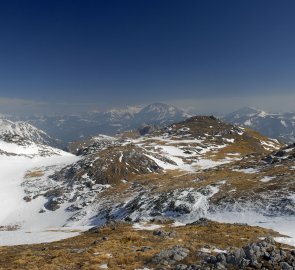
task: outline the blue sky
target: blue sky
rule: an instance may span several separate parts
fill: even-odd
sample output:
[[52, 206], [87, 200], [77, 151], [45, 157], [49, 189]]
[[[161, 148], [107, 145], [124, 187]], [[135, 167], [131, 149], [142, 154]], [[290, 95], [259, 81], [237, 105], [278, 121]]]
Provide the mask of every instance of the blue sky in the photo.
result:
[[84, 104], [90, 103], [102, 107], [123, 106], [127, 104], [147, 103], [157, 101], [168, 101], [176, 104], [181, 100], [197, 101], [204, 100], [224, 101], [228, 99], [253, 100], [258, 96], [286, 96], [288, 100], [294, 95], [295, 77], [295, 2], [290, 0], [279, 1], [267, 0], [225, 0], [205, 1], [189, 0], [185, 1], [161, 0], [124, 1], [104, 0], [53, 0], [35, 1], [8, 0], [0, 2], [0, 96], [5, 100], [33, 100], [38, 102]]

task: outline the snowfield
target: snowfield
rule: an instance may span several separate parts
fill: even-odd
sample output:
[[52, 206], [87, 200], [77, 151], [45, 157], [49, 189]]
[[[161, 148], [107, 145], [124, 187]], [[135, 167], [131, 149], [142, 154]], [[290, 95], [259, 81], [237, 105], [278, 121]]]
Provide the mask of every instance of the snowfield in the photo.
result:
[[0, 246], [10, 246], [27, 244], [31, 244], [51, 242], [57, 241], [68, 238], [76, 236], [90, 227], [70, 227], [56, 228], [52, 227], [54, 228], [49, 228], [45, 230], [32, 230], [34, 231], [28, 230], [6, 231], [0, 231]]
[[[42, 151], [46, 148], [48, 156], [39, 156], [40, 147], [35, 144], [24, 146], [0, 141], [0, 150], [7, 152], [0, 155], [0, 202], [1, 206], [0, 217], [0, 245], [9, 245], [35, 243], [53, 241], [73, 236], [78, 232], [71, 232], [67, 230], [48, 230], [52, 227], [62, 227], [67, 218], [66, 212], [62, 209], [53, 212], [39, 213], [45, 201], [43, 197], [27, 202], [23, 199], [26, 195], [21, 185], [27, 172], [36, 168], [47, 168], [48, 173], [58, 167], [76, 162], [79, 158], [66, 152], [48, 147], [42, 146]], [[11, 230], [19, 229], [16, 231], [6, 231]]]

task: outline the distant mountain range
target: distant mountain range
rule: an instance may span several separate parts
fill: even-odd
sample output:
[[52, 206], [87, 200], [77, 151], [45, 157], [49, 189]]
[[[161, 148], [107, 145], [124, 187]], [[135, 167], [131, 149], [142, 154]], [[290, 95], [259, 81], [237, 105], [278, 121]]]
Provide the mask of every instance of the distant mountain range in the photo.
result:
[[268, 113], [264, 111], [257, 109], [249, 107], [245, 107], [241, 109], [227, 115], [223, 119], [228, 122], [239, 125], [251, 128], [269, 137], [278, 139], [285, 142], [290, 143], [295, 142], [295, 113], [290, 112], [277, 114], [272, 113]]
[[[138, 129], [142, 130], [142, 135], [155, 127], [160, 128], [176, 122], [184, 120], [191, 116], [183, 110], [173, 106], [161, 103], [154, 103], [144, 107], [127, 107], [123, 109], [114, 109], [106, 111], [90, 112], [77, 115], [69, 115], [18, 117], [10, 118], [9, 119], [17, 122], [13, 123], [6, 120], [2, 120], [1, 126], [6, 132], [11, 129], [12, 124], [16, 125], [16, 130], [24, 132], [30, 131], [37, 142], [45, 143], [53, 146], [64, 147], [68, 146], [68, 143], [91, 137], [99, 134], [103, 134], [113, 136], [124, 131]], [[257, 109], [249, 107], [245, 107], [222, 117], [223, 121], [253, 129], [268, 137], [275, 138], [287, 143], [293, 143], [295, 140], [295, 113], [282, 113], [280, 114], [270, 113]], [[35, 127], [45, 132], [37, 132]], [[0, 135], [4, 132], [0, 130]], [[51, 139], [56, 138], [57, 140]]]
[[116, 109], [98, 112], [90, 112], [79, 115], [51, 116], [41, 116], [23, 117], [12, 120], [22, 120], [27, 122], [46, 132], [51, 136], [60, 140], [66, 145], [69, 142], [74, 141], [93, 136], [99, 133], [109, 135], [113, 135], [128, 130], [140, 128], [146, 125], [154, 125], [162, 127], [162, 126], [186, 119], [189, 115], [182, 110], [174, 106], [167, 105], [162, 103], [154, 103], [144, 107], [128, 107], [125, 109]]

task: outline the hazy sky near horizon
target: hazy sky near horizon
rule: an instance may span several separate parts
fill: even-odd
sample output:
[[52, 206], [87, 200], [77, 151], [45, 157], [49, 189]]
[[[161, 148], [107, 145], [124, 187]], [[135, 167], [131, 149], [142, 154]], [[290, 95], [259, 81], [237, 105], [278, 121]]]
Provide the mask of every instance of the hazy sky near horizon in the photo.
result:
[[287, 109], [291, 110], [295, 101], [295, 1], [253, 0], [242, 1], [230, 0], [188, 1], [160, 0], [126, 1], [114, 0], [52, 0], [36, 1], [6, 0], [0, 2], [0, 110], [11, 109], [31, 110], [54, 109], [66, 107], [79, 110], [120, 106], [131, 104], [144, 104], [157, 101], [164, 101], [184, 107], [193, 106], [213, 111], [223, 111], [231, 106], [235, 109], [239, 104], [279, 110]]

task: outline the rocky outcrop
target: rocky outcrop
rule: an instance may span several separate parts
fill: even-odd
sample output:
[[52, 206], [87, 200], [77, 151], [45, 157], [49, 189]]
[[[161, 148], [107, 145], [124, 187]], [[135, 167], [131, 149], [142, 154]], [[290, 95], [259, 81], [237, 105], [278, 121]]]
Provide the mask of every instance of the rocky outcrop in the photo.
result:
[[[265, 270], [270, 269], [281, 270], [279, 269], [288, 270], [293, 270], [295, 267], [295, 250], [283, 249], [279, 247], [272, 237], [268, 237], [259, 242], [249, 244], [241, 248], [232, 248], [223, 252], [212, 255], [209, 253], [197, 251], [190, 251], [186, 248], [182, 246], [176, 246], [163, 250], [152, 258], [150, 263], [158, 267], [155, 269], [169, 270], [167, 269], [180, 270], [223, 270], [230, 269], [234, 270], [249, 269], [258, 269]], [[198, 254], [199, 259], [195, 259], [195, 263], [190, 263], [188, 264], [184, 263], [185, 259], [188, 255], [193, 253]]]
[[282, 148], [278, 151], [275, 151], [269, 155], [268, 155], [262, 160], [269, 164], [275, 164], [284, 162], [293, 161], [295, 160], [295, 143], [294, 143]]
[[108, 148], [120, 145], [121, 141], [118, 140], [118, 138], [108, 136], [100, 134], [89, 139], [73, 142], [69, 144], [69, 151], [74, 154], [80, 156], [85, 156], [87, 155], [96, 153]]
[[157, 265], [162, 266], [170, 266], [175, 264], [180, 261], [181, 261], [189, 255], [190, 251], [182, 246], [181, 246], [178, 245], [171, 248], [162, 250], [159, 254], [155, 255], [151, 260], [151, 262]]
[[[278, 248], [273, 238], [268, 237], [261, 241], [257, 243], [253, 243], [243, 247], [244, 248], [235, 248], [224, 253], [220, 253], [215, 256], [213, 255], [205, 256], [202, 264], [204, 268], [198, 268], [201, 269], [206, 269], [205, 266], [209, 269], [273, 269], [283, 269], [290, 270], [294, 269], [295, 265], [295, 251], [285, 250]], [[185, 270], [191, 268], [187, 267]]]

